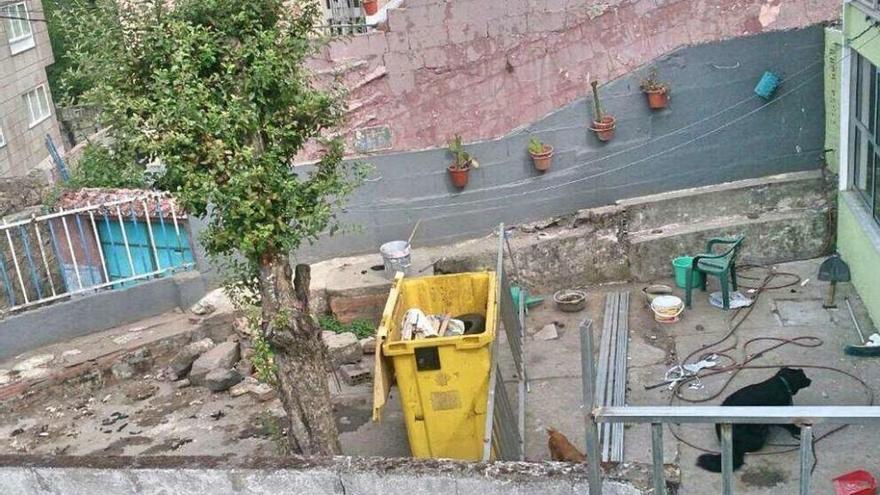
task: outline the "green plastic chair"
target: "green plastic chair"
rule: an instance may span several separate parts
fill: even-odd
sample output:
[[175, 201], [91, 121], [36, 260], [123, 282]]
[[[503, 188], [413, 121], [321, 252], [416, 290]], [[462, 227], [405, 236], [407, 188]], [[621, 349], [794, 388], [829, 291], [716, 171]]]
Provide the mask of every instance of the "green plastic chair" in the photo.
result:
[[[730, 309], [730, 285], [733, 291], [737, 290], [736, 268], [735, 264], [738, 253], [744, 238], [740, 236], [733, 238], [713, 238], [707, 243], [706, 252], [694, 256], [691, 266], [686, 271], [686, 306], [690, 309], [692, 302], [692, 293], [693, 285], [692, 275], [695, 270], [699, 275], [699, 283], [702, 291], [706, 291], [707, 275], [711, 275], [719, 278], [722, 295], [723, 309]], [[719, 253], [715, 252], [715, 245], [724, 246], [723, 251]]]

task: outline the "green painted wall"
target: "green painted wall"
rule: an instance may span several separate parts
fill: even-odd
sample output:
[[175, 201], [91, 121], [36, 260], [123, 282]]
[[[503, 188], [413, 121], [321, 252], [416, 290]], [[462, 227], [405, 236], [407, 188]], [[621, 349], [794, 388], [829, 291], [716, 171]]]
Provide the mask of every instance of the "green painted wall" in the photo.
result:
[[824, 79], [825, 97], [825, 142], [824, 149], [828, 150], [825, 154], [826, 163], [830, 170], [837, 174], [839, 168], [839, 160], [838, 149], [839, 145], [840, 99], [840, 74], [841, 66], [842, 32], [838, 29], [829, 27], [825, 29]]
[[862, 225], [857, 219], [856, 214], [843, 196], [850, 193], [841, 193], [838, 203], [838, 222], [837, 243], [839, 252], [851, 268], [853, 284], [868, 309], [870, 315], [875, 324], [880, 324], [880, 251], [872, 243], [866, 234]]
[[[880, 324], [880, 268], [880, 236], [874, 234], [873, 241], [868, 229], [880, 229], [860, 205], [860, 199], [853, 197], [853, 192], [841, 192], [838, 199], [838, 220], [837, 247], [843, 258], [850, 265], [854, 285], [865, 304], [873, 321]], [[847, 4], [844, 10], [845, 34], [853, 49], [870, 60], [875, 65], [880, 66], [880, 28], [872, 28], [866, 31], [871, 22], [864, 13], [851, 4]], [[827, 64], [829, 34], [826, 30], [826, 84], [829, 76]], [[828, 146], [830, 132], [826, 128], [826, 148], [837, 148], [837, 145]], [[832, 102], [835, 114], [840, 115], [839, 103]], [[836, 125], [833, 131], [836, 135], [839, 129]], [[826, 88], [826, 100], [830, 97]], [[826, 115], [832, 112], [828, 106]]]

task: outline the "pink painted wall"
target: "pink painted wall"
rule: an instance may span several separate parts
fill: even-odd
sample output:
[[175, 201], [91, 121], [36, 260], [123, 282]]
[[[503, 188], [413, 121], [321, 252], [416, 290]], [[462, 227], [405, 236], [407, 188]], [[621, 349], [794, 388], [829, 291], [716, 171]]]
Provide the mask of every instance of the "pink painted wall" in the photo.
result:
[[459, 132], [467, 142], [499, 137], [587, 94], [589, 76], [602, 82], [617, 78], [676, 48], [749, 34], [802, 27], [839, 18], [840, 0], [607, 0], [508, 0], [498, 3], [485, 0], [405, 0], [403, 8], [389, 9], [387, 29], [330, 43], [314, 60], [313, 68], [322, 75], [340, 72], [350, 92], [348, 124], [344, 131], [351, 144], [355, 129], [383, 126], [391, 128], [392, 152], [443, 146], [450, 136]]

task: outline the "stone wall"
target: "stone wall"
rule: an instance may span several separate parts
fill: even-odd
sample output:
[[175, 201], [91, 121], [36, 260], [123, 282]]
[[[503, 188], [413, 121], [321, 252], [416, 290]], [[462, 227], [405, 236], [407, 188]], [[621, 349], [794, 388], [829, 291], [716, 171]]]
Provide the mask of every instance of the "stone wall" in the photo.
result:
[[334, 42], [314, 60], [314, 67], [322, 74], [342, 74], [351, 93], [347, 130], [353, 151], [355, 142], [371, 143], [373, 149], [409, 150], [441, 146], [456, 131], [468, 142], [500, 137], [584, 96], [588, 90], [588, 77], [603, 82], [614, 80], [678, 48], [764, 32], [797, 28], [839, 19], [841, 2], [834, 0], [615, 0], [600, 2], [588, 0], [510, 0], [494, 4], [479, 0], [407, 0], [401, 8], [389, 9], [386, 30]]

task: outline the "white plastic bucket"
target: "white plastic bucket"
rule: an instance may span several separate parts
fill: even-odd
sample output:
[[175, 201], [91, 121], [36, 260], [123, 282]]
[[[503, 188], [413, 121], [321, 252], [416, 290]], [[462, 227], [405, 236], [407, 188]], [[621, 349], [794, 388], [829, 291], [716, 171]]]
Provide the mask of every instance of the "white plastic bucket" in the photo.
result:
[[684, 309], [684, 303], [680, 298], [672, 295], [661, 295], [654, 298], [650, 305], [655, 315], [655, 320], [662, 323], [674, 323], [680, 321], [680, 316]]
[[408, 271], [411, 264], [411, 249], [408, 241], [392, 241], [381, 245], [380, 250], [383, 260], [385, 276], [389, 279], [393, 279], [397, 272], [402, 272], [408, 275]]

